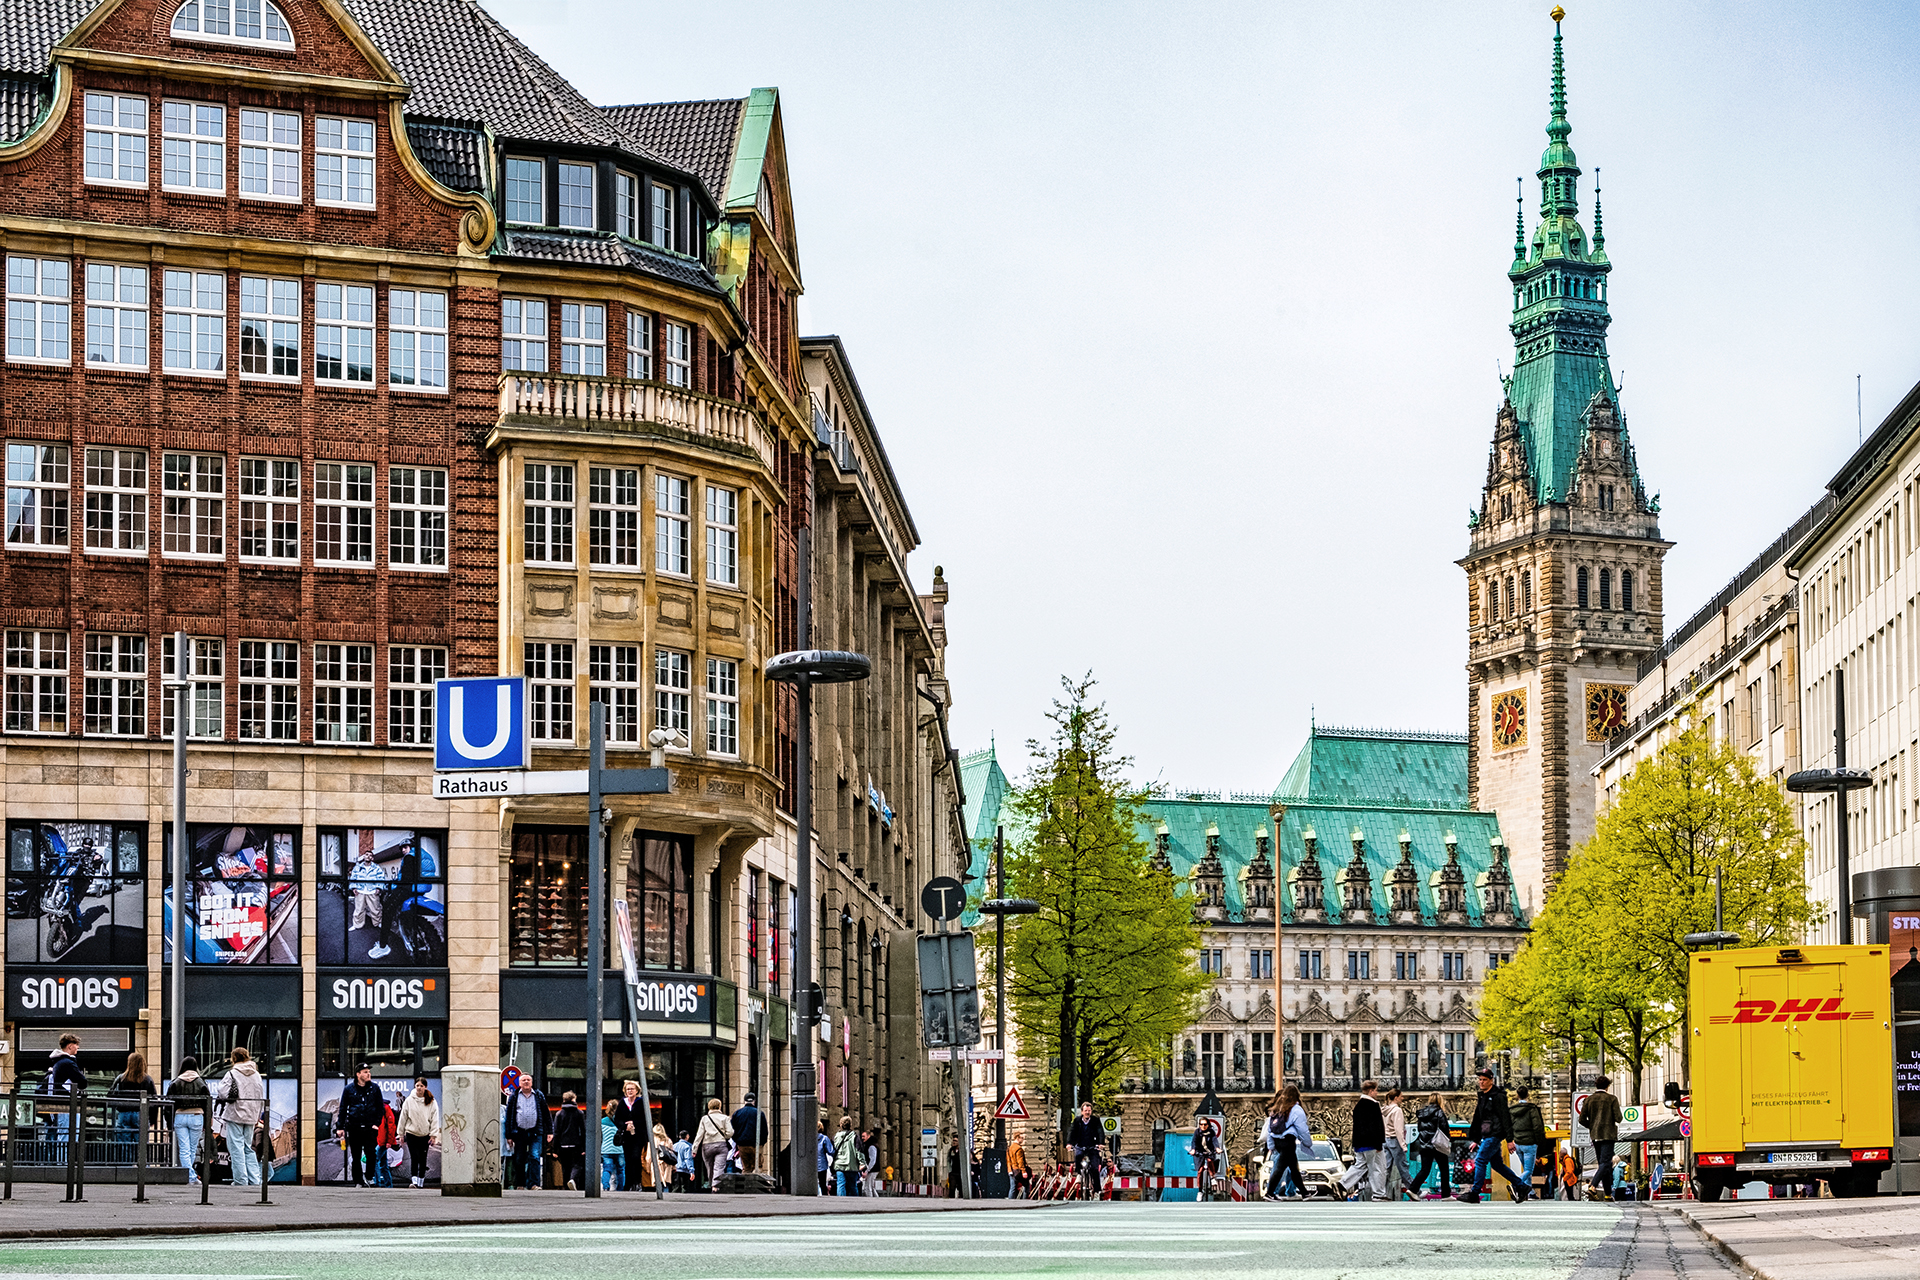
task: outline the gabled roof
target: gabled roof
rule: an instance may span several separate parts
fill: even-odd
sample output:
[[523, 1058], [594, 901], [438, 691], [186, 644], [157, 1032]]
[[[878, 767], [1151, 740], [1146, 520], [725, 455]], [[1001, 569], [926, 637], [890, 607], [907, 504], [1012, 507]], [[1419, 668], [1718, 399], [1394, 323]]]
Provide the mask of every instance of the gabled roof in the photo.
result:
[[4, 21], [0, 21], [0, 71], [38, 75], [46, 73], [52, 47], [103, 1], [101, 0], [10, 0]]
[[615, 126], [670, 163], [700, 178], [717, 207], [724, 208], [734, 151], [747, 99], [721, 99], [679, 102], [634, 104], [603, 108]]
[[20, 137], [28, 132], [36, 120], [46, 100], [45, 80], [28, 77], [0, 76], [0, 143]]
[[1464, 809], [1467, 803], [1466, 773], [1468, 740], [1465, 735], [1411, 731], [1358, 729], [1314, 726], [1307, 741], [1274, 792], [1274, 801], [1336, 801], [1401, 806]]
[[991, 865], [991, 852], [994, 829], [1001, 820], [1001, 809], [1010, 787], [1009, 780], [999, 764], [995, 750], [991, 747], [963, 756], [959, 765], [965, 798], [964, 815], [969, 841], [972, 845], [971, 875], [976, 878], [984, 875]]

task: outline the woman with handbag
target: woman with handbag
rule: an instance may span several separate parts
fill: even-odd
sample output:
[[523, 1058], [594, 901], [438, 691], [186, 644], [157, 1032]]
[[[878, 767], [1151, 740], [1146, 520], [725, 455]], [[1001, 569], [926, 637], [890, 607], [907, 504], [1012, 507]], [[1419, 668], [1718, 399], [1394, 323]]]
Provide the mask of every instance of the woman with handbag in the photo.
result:
[[712, 1190], [714, 1183], [724, 1171], [728, 1146], [734, 1136], [731, 1123], [719, 1098], [709, 1098], [707, 1111], [697, 1127], [693, 1144], [706, 1173], [708, 1191]]
[[1453, 1146], [1448, 1128], [1449, 1122], [1440, 1093], [1430, 1094], [1429, 1102], [1416, 1114], [1416, 1139], [1414, 1147], [1421, 1159], [1420, 1169], [1408, 1184], [1408, 1195], [1413, 1198], [1419, 1197], [1429, 1171], [1437, 1166], [1440, 1174], [1440, 1197], [1451, 1196], [1451, 1160]]
[[[1297, 1086], [1286, 1085], [1270, 1110], [1267, 1131], [1270, 1141], [1270, 1164], [1263, 1199], [1299, 1198], [1305, 1194], [1306, 1184], [1298, 1163], [1298, 1155], [1302, 1143], [1311, 1151], [1311, 1138], [1308, 1120], [1300, 1101]], [[1288, 1190], [1282, 1176], [1291, 1177], [1292, 1185]]]

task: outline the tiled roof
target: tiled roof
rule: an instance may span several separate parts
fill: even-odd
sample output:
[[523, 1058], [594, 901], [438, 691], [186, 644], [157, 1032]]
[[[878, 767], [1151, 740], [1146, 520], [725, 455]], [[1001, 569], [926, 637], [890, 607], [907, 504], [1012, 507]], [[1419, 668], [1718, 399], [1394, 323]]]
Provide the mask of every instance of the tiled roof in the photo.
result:
[[38, 75], [47, 70], [51, 48], [99, 4], [102, 0], [9, 0], [0, 23], [0, 71]]
[[614, 125], [671, 164], [700, 178], [717, 206], [724, 207], [744, 98], [696, 101], [623, 105], [603, 109]]
[[452, 190], [481, 192], [486, 189], [483, 158], [486, 148], [485, 136], [476, 129], [461, 125], [451, 125], [408, 118], [406, 128], [412, 150], [436, 180]]
[[32, 78], [0, 76], [0, 141], [15, 139], [25, 134], [36, 120], [42, 104], [44, 81]]
[[699, 263], [602, 233], [533, 231], [509, 227], [504, 235], [500, 251], [505, 256], [592, 266], [625, 267], [640, 270], [672, 282], [711, 291], [717, 288], [711, 275]]
[[1001, 821], [1001, 807], [1010, 788], [1009, 782], [997, 759], [996, 751], [991, 747], [962, 757], [959, 764], [963, 792], [966, 798], [964, 814], [968, 837], [973, 846], [970, 870], [974, 878], [984, 877], [991, 868], [991, 845], [995, 827]]
[[1274, 800], [1306, 799], [1453, 809], [1466, 808], [1467, 741], [1464, 735], [1316, 727], [1274, 793]]

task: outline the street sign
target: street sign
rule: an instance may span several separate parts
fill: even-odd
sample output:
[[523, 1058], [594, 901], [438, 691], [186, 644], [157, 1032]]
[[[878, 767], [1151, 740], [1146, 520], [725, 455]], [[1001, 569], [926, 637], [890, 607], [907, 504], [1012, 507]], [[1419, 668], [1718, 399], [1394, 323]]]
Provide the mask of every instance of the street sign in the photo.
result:
[[930, 1127], [920, 1130], [922, 1168], [935, 1168], [938, 1146], [938, 1130]]
[[[433, 798], [448, 799], [535, 795], [584, 795], [589, 791], [587, 769], [574, 770], [437, 772], [434, 776]], [[606, 769], [601, 771], [601, 791], [603, 795], [638, 794], [665, 794], [671, 790], [670, 770], [663, 769]]]
[[923, 909], [933, 920], [944, 922], [958, 919], [964, 911], [966, 902], [966, 892], [961, 883], [952, 877], [940, 876], [929, 880], [922, 889], [920, 899]]
[[501, 1072], [501, 1087], [503, 1091], [510, 1092], [517, 1088], [517, 1084], [521, 1074], [517, 1067], [509, 1066]]
[[923, 1041], [929, 1049], [978, 1045], [981, 1040], [980, 1014], [973, 935], [963, 932], [920, 935], [916, 941], [923, 1018]]
[[1101, 1119], [1102, 1130], [1110, 1137], [1118, 1135], [1121, 1130], [1121, 1119], [1117, 1116], [1106, 1116]]
[[935, 1048], [928, 1051], [929, 1060], [933, 1062], [945, 1062], [957, 1060], [972, 1062], [997, 1062], [1003, 1059], [1003, 1051], [996, 1048]]
[[435, 685], [435, 768], [442, 771], [524, 769], [530, 766], [531, 737], [526, 682], [523, 677], [484, 677], [438, 680]]
[[995, 1119], [1007, 1119], [1024, 1120], [1029, 1118], [1017, 1086], [1009, 1086], [1007, 1094], [995, 1112]]

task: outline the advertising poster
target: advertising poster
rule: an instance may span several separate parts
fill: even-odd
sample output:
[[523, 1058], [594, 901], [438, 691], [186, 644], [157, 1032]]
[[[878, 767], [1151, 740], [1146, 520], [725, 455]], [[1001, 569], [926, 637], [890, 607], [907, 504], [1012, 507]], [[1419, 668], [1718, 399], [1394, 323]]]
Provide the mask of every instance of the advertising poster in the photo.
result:
[[144, 964], [145, 938], [142, 833], [135, 827], [89, 822], [40, 822], [13, 826], [8, 832], [6, 956], [7, 963], [89, 965]]
[[[337, 1078], [319, 1080], [316, 1085], [315, 1133], [316, 1137], [315, 1176], [317, 1184], [348, 1182], [346, 1135], [337, 1122], [340, 1102], [346, 1081]], [[411, 1158], [403, 1140], [398, 1150], [384, 1148], [381, 1152], [393, 1184], [404, 1188], [411, 1173]], [[380, 1087], [397, 1121], [400, 1110], [413, 1086], [411, 1079], [376, 1078], [374, 1083]], [[430, 1184], [441, 1178], [441, 1145], [436, 1141], [429, 1145], [427, 1179]], [[428, 1089], [438, 1103], [441, 1096], [440, 1077], [429, 1076]]]
[[[297, 833], [294, 829], [251, 826], [195, 826], [189, 826], [189, 905], [186, 926], [189, 962], [220, 964], [299, 964], [299, 891], [296, 855]], [[163, 957], [171, 959], [172, 891], [170, 885], [163, 895]]]
[[1898, 1133], [1903, 1137], [1920, 1137], [1920, 1023], [1914, 1020], [1920, 1013], [1920, 913], [1895, 911], [1890, 916], [1890, 961], [1896, 1024], [1894, 1030], [1894, 1062]]
[[437, 833], [406, 830], [322, 829], [318, 834], [321, 891], [317, 909], [319, 964], [331, 966], [402, 966], [440, 968], [447, 966], [446, 917], [442, 836]]

